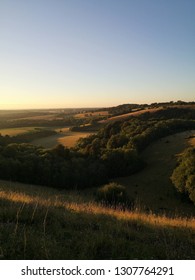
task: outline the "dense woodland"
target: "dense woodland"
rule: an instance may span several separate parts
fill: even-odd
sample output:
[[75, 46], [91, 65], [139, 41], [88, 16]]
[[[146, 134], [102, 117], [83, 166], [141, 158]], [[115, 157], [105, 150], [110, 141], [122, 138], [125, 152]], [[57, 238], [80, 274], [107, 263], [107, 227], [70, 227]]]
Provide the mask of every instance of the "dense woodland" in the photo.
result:
[[45, 149], [41, 147], [36, 147], [29, 144], [29, 140], [39, 136], [52, 135], [55, 131], [39, 130], [32, 133], [28, 134], [11, 137], [7, 136], [0, 136], [0, 178], [13, 181], [17, 181], [34, 184], [38, 184], [56, 187], [64, 189], [73, 189], [89, 187], [93, 187], [107, 182], [111, 178], [130, 175], [142, 169], [147, 163], [142, 160], [141, 155], [141, 151], [154, 141], [162, 137], [186, 130], [195, 129], [195, 110], [187, 108], [169, 108], [160, 111], [148, 114], [144, 114], [138, 117], [132, 117], [126, 120], [122, 120], [108, 123], [96, 133], [86, 138], [80, 139], [74, 148], [69, 149], [60, 145], [53, 149]]

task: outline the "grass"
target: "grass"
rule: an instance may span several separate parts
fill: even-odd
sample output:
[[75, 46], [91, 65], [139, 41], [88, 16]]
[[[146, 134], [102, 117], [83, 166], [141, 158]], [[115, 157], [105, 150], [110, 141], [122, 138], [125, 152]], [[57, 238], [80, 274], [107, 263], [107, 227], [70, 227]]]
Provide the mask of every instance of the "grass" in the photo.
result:
[[[31, 143], [35, 145], [42, 146], [46, 148], [50, 148], [54, 147], [59, 144], [61, 144], [68, 147], [72, 147], [75, 145], [79, 138], [86, 137], [92, 133], [88, 132], [73, 132], [69, 130], [69, 127], [63, 127], [61, 128], [57, 128], [55, 129], [57, 133], [59, 134], [46, 137], [43, 137], [32, 141]], [[34, 131], [37, 127], [22, 127], [18, 128], [12, 128], [0, 129], [0, 134], [3, 136], [7, 135], [12, 136], [14, 136]]]
[[183, 200], [176, 191], [170, 179], [170, 177], [177, 163], [177, 155], [181, 153], [189, 144], [188, 136], [194, 132], [184, 132], [163, 138], [149, 146], [142, 154], [142, 158], [147, 162], [147, 166], [141, 171], [128, 177], [120, 178], [116, 180], [119, 184], [126, 186], [131, 197], [135, 197], [137, 203], [142, 211], [150, 212], [151, 211], [158, 214], [166, 213], [166, 215], [171, 215], [173, 214], [181, 216], [188, 216], [195, 215], [195, 206], [189, 201]]
[[56, 114], [52, 113], [54, 114], [47, 114], [32, 116], [21, 117], [17, 119], [18, 118], [14, 119], [15, 121], [22, 120], [51, 120], [56, 119]]
[[27, 133], [35, 130], [37, 128], [35, 127], [21, 127], [19, 128], [10, 128], [0, 129], [0, 134], [3, 136], [7, 135], [11, 136], [15, 136], [21, 134]]
[[54, 129], [59, 133], [56, 135], [54, 135], [47, 137], [40, 138], [32, 141], [31, 144], [35, 145], [42, 146], [45, 148], [50, 148], [54, 147], [59, 144], [61, 144], [67, 147], [73, 147], [79, 139], [80, 138], [89, 136], [92, 133], [86, 132], [74, 132], [69, 130], [69, 127], [64, 127], [66, 128], [60, 128]]
[[147, 214], [137, 210], [129, 211], [122, 211], [118, 209], [107, 208], [95, 203], [92, 197], [82, 195], [77, 192], [60, 192], [54, 189], [0, 181], [0, 216], [1, 220], [0, 225], [0, 250], [2, 259], [193, 259], [195, 252], [195, 222], [194, 218], [187, 218], [177, 217], [169, 218], [164, 215]]

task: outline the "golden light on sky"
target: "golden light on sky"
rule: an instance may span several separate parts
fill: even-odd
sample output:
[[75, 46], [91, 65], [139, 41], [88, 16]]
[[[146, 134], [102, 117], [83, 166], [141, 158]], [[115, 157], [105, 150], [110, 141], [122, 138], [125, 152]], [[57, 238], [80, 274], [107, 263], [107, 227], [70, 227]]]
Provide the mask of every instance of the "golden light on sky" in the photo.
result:
[[1, 2], [0, 27], [0, 78], [0, 109], [64, 107], [98, 107], [111, 106], [126, 103], [146, 103], [175, 100], [193, 101], [195, 94], [195, 38], [194, 34], [195, 26], [195, 1], [174, 1], [165, 0], [161, 1], [115, 1], [108, 0], [102, 1], [79, 0], [53, 1], [27, 1], [11, 0]]

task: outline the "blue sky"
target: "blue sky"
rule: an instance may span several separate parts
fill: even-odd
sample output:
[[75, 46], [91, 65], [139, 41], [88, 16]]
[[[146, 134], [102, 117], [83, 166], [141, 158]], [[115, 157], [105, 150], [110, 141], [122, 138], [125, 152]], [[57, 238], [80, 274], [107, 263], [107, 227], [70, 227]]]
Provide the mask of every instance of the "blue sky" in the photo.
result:
[[19, 108], [74, 107], [88, 107], [111, 106], [126, 103], [146, 103], [175, 100], [195, 101], [195, 0], [35, 0], [31, 1], [23, 0], [0, 0], [0, 109]]

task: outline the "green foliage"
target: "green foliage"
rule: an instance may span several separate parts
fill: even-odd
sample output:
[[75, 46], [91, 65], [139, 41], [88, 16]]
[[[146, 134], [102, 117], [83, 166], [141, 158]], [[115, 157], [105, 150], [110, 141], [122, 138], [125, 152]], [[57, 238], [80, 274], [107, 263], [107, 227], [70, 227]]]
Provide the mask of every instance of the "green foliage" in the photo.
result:
[[105, 168], [101, 162], [94, 159], [87, 159], [78, 152], [74, 152], [63, 146], [59, 145], [53, 149], [48, 150], [28, 144], [18, 144], [9, 144], [6, 146], [0, 146], [0, 178], [8, 180], [50, 186], [63, 189], [74, 188], [85, 188], [91, 186], [95, 186], [106, 182], [107, 178]]
[[[102, 184], [107, 183], [108, 179], [121, 176], [128, 176], [144, 168], [145, 164], [140, 156], [140, 152], [154, 141], [162, 137], [178, 132], [195, 128], [195, 121], [192, 120], [176, 119], [161, 120], [161, 116], [156, 119], [144, 116], [144, 118], [131, 118], [130, 120], [113, 122], [106, 124], [104, 128], [100, 129], [98, 133], [79, 140], [76, 146], [72, 149], [65, 148], [60, 146], [50, 150], [46, 150], [22, 143], [27, 143], [38, 137], [53, 135], [54, 131], [40, 129], [26, 134], [13, 137], [6, 136], [4, 137], [0, 135], [0, 178], [35, 184], [39, 184], [61, 188], [78, 188], [93, 187]], [[169, 111], [165, 110], [165, 117], [171, 115]], [[180, 178], [183, 175], [179, 174]], [[182, 188], [183, 185], [177, 188]]]
[[179, 164], [178, 165], [173, 172], [171, 179], [176, 188], [180, 193], [187, 194], [191, 200], [195, 203], [195, 148], [189, 148], [185, 150], [185, 151], [182, 155], [179, 160]]
[[125, 187], [116, 183], [112, 182], [112, 183], [107, 184], [97, 190], [96, 199], [98, 202], [102, 202], [104, 205], [116, 207], [118, 206], [127, 207], [131, 207], [133, 203], [132, 199], [130, 199], [130, 198]]

